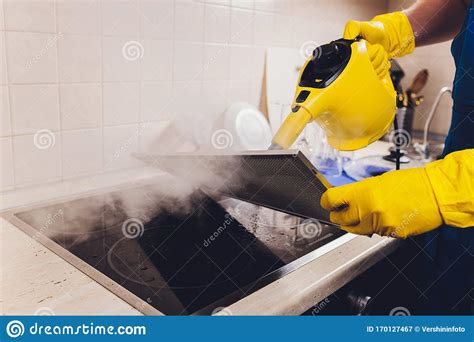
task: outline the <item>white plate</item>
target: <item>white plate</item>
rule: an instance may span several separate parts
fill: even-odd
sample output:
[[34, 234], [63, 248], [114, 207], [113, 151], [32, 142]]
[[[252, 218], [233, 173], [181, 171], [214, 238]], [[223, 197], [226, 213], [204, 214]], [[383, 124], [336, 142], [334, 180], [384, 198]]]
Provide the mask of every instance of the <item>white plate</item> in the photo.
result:
[[225, 115], [224, 128], [230, 132], [233, 138], [232, 148], [235, 150], [264, 150], [268, 148], [271, 142], [272, 136], [271, 130], [268, 122], [264, 115], [256, 108], [249, 104], [239, 102], [231, 105]]

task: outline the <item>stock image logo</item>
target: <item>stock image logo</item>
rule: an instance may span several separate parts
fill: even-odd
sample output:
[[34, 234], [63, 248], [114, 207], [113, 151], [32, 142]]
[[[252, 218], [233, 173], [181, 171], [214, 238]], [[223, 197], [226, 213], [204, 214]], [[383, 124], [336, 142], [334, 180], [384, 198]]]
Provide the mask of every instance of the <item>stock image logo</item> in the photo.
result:
[[34, 313], [35, 316], [54, 316], [55, 314], [53, 310], [51, 308], [47, 307], [39, 307]]
[[403, 307], [394, 307], [389, 313], [390, 316], [411, 316], [411, 314], [409, 310], [407, 308]]
[[315, 305], [312, 310], [311, 313], [313, 316], [316, 315], [320, 314], [330, 303], [330, 300], [327, 296], [326, 298]]
[[389, 141], [395, 145], [396, 146], [402, 149], [405, 149], [410, 145], [411, 141], [411, 136], [409, 132], [403, 129], [399, 129], [391, 132], [389, 136]]
[[122, 232], [125, 237], [129, 239], [132, 239], [137, 238], [142, 236], [144, 232], [144, 225], [142, 221], [136, 218], [130, 218], [123, 222], [122, 227]]
[[314, 41], [307, 41], [303, 43], [300, 48], [300, 53], [301, 57], [305, 60], [311, 56], [312, 56], [313, 52], [320, 44]]
[[125, 59], [129, 61], [135, 61], [143, 57], [144, 55], [144, 48], [142, 44], [138, 41], [130, 40], [132, 41], [128, 41], [123, 45], [122, 50], [122, 54]]
[[226, 213], [225, 218], [221, 224], [208, 238], [203, 241], [203, 245], [204, 247], [208, 247], [214, 241], [219, 238], [220, 235], [231, 225], [234, 220], [234, 217]]
[[12, 320], [14, 321], [10, 321], [6, 326], [6, 332], [8, 336], [12, 338], [16, 338], [21, 336], [24, 334], [25, 330], [23, 323], [18, 320]]
[[213, 147], [220, 150], [223, 149], [230, 148], [233, 144], [233, 138], [232, 133], [225, 129], [219, 129], [213, 133], [211, 139], [211, 143]]
[[54, 133], [50, 130], [46, 129], [41, 129], [43, 130], [38, 130], [34, 135], [33, 140], [34, 144], [38, 149], [45, 150], [55, 145], [55, 137]]
[[234, 214], [235, 214], [237, 219], [244, 219], [247, 217], [249, 217], [255, 213], [255, 208], [252, 204], [245, 202], [242, 201], [237, 204], [232, 210]]
[[126, 335], [130, 336], [137, 335], [146, 335], [147, 331], [146, 326], [138, 324], [134, 325], [110, 324], [96, 324], [90, 319], [80, 322], [66, 323], [62, 320], [51, 323], [45, 323], [40, 320], [28, 323], [28, 321], [25, 317], [25, 323], [18, 320], [12, 320], [7, 323], [5, 327], [5, 331], [6, 335], [13, 339], [18, 338], [22, 341], [21, 337], [25, 334], [25, 337], [40, 336], [101, 336], [102, 338], [108, 335], [114, 336], [119, 335]]
[[310, 219], [306, 219], [299, 224], [297, 228], [299, 233], [301, 234], [301, 236], [307, 239], [311, 239], [316, 238], [320, 236], [322, 232], [322, 228], [321, 224], [317, 221]]

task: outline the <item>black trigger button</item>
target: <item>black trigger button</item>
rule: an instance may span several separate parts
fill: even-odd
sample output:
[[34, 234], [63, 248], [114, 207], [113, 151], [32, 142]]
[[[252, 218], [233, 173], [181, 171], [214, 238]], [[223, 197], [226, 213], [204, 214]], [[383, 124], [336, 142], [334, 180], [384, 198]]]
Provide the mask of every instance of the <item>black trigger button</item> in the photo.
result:
[[292, 112], [295, 113], [301, 108], [301, 107], [297, 105], [292, 108]]
[[303, 90], [298, 95], [295, 101], [297, 102], [295, 103], [301, 103], [305, 101], [308, 97], [311, 91]]

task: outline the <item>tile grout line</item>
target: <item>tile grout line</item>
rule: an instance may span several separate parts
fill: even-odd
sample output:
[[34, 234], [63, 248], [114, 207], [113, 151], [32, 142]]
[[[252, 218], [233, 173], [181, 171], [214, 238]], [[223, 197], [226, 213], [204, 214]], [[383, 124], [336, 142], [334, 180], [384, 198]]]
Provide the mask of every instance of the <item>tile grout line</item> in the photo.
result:
[[[142, 111], [143, 105], [142, 106], [143, 97], [143, 93], [142, 89], [143, 85], [143, 59], [146, 52], [144, 46], [145, 41], [143, 37], [142, 30], [142, 21], [141, 8], [142, 0], [135, 0], [137, 21], [138, 28], [137, 37], [138, 41], [142, 46], [143, 56], [136, 61], [139, 63], [138, 68], [138, 110], [138, 123], [137, 130], [139, 131], [146, 128], [143, 126], [143, 115]], [[143, 138], [143, 131], [142, 134], [138, 134], [137, 139], [137, 151], [140, 152]]]
[[[9, 61], [8, 57], [7, 40], [5, 13], [5, 2], [1, 1], [0, 5], [2, 6], [3, 18], [3, 22], [2, 33], [4, 41], [5, 56], [5, 63], [6, 71], [5, 69], [6, 79], [6, 86], [8, 94], [9, 110], [10, 118], [9, 116], [10, 128], [10, 146], [9, 148], [12, 155], [13, 183], [9, 189], [14, 190], [17, 188], [17, 178], [15, 168], [16, 163], [14, 143], [13, 126], [12, 100], [10, 81], [11, 77], [9, 70]], [[3, 58], [3, 50], [2, 52], [2, 60]]]
[[100, 115], [100, 120], [101, 126], [100, 124], [101, 134], [101, 147], [102, 153], [100, 173], [105, 172], [105, 164], [106, 166], [105, 157], [105, 139], [104, 110], [105, 108], [104, 101], [104, 44], [103, 39], [104, 41], [103, 28], [103, 14], [102, 1], [99, 1], [97, 7], [99, 20], [100, 42], [100, 46], [101, 56], [100, 60], [101, 64], [100, 85], [101, 93], [101, 102], [100, 106], [101, 110]]
[[64, 169], [63, 162], [64, 158], [63, 157], [64, 151], [62, 131], [62, 126], [63, 126], [62, 122], [61, 107], [61, 92], [60, 88], [59, 57], [59, 35], [60, 35], [58, 23], [58, 2], [54, 0], [54, 18], [55, 34], [58, 39], [54, 45], [56, 56], [56, 93], [58, 97], [57, 100], [58, 118], [59, 130], [58, 134], [59, 146], [59, 156], [60, 178], [62, 182], [64, 179]]

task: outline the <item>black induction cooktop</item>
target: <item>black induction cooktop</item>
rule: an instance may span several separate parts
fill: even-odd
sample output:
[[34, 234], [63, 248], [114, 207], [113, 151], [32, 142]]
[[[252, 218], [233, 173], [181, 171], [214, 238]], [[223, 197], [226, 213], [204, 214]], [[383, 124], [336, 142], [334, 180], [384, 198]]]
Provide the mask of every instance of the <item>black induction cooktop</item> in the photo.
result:
[[194, 190], [183, 198], [158, 191], [161, 187], [169, 189], [172, 181], [168, 179], [165, 184], [157, 183], [60, 203], [18, 213], [17, 217], [36, 230], [36, 234], [40, 234], [55, 242], [55, 246], [66, 250], [113, 281], [113, 285], [124, 289], [136, 296], [135, 300], [123, 298], [138, 309], [145, 302], [166, 315], [210, 314], [223, 307], [227, 306], [286, 274], [308, 260], [307, 254], [344, 234], [338, 228], [226, 197], [213, 198], [199, 190]]

